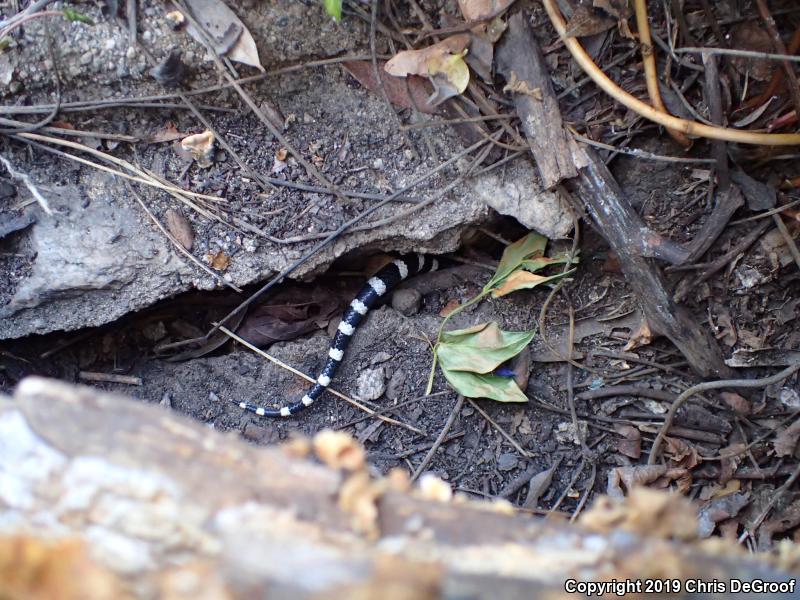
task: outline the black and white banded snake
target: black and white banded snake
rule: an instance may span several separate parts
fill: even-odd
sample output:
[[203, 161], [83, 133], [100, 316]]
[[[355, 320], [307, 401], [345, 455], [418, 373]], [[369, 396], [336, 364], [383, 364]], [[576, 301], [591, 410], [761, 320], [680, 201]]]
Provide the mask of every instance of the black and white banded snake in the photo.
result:
[[360, 290], [344, 313], [328, 353], [327, 360], [312, 388], [298, 401], [279, 408], [262, 407], [243, 401], [238, 406], [259, 416], [270, 417], [289, 417], [312, 405], [324, 392], [333, 378], [343, 358], [346, 349], [356, 329], [363, 318], [379, 299], [392, 290], [402, 281], [414, 275], [438, 270], [438, 260], [422, 254], [407, 254], [400, 256], [379, 270]]

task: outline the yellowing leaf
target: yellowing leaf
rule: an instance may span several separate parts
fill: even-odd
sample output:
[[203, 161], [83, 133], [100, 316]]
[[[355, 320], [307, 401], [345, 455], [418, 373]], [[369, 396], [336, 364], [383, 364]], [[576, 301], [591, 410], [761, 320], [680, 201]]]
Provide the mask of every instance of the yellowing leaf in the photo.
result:
[[429, 75], [430, 71], [428, 65], [431, 60], [441, 62], [447, 55], [461, 55], [470, 43], [470, 34], [457, 34], [438, 43], [422, 49], [401, 51], [385, 64], [384, 68], [387, 73], [394, 76], [403, 77], [410, 75]]
[[521, 266], [522, 262], [527, 259], [543, 256], [548, 240], [543, 236], [534, 233], [530, 233], [516, 242], [507, 246], [504, 251], [495, 274], [487, 285], [485, 289], [492, 289], [495, 285]]
[[464, 49], [461, 53], [441, 56], [435, 55], [428, 62], [428, 72], [430, 76], [442, 75], [461, 95], [466, 89], [469, 82], [469, 69], [464, 59], [468, 51]]
[[504, 280], [502, 284], [492, 291], [492, 297], [497, 298], [519, 290], [532, 288], [547, 282], [549, 282], [573, 273], [575, 269], [569, 271], [550, 276], [542, 276], [523, 270], [516, 271]]

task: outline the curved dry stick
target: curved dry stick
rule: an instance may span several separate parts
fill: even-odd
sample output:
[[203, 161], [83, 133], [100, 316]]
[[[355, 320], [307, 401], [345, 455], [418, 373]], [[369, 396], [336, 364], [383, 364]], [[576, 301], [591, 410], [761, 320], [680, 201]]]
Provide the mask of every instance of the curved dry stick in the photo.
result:
[[545, 8], [555, 29], [574, 59], [601, 89], [625, 106], [645, 118], [668, 128], [675, 129], [689, 135], [740, 143], [767, 145], [787, 146], [800, 144], [800, 134], [771, 134], [737, 130], [721, 127], [711, 126], [679, 118], [659, 111], [620, 88], [594, 63], [576, 38], [566, 36], [566, 24], [559, 10], [555, 5], [553, 0], [542, 0]]
[[[657, 69], [649, 25], [646, 0], [635, 0], [634, 5], [641, 50], [648, 94], [654, 107], [661, 113], [670, 114], [662, 100], [658, 83]], [[677, 130], [669, 128], [667, 130], [671, 137], [685, 149], [689, 148], [692, 143], [687, 136]]]
[[671, 406], [660, 429], [651, 449], [648, 459], [648, 465], [655, 464], [661, 445], [667, 433], [678, 410], [686, 400], [696, 393], [708, 390], [728, 387], [751, 388], [759, 388], [776, 383], [788, 377], [800, 369], [800, 363], [796, 363], [772, 376], [754, 380], [744, 379], [737, 379], [709, 381], [692, 386], [678, 396]]

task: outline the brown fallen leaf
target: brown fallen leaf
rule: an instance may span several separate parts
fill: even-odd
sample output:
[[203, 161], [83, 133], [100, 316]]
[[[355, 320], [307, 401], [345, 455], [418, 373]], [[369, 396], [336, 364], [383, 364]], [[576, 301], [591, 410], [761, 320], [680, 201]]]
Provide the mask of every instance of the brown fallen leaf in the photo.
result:
[[449, 315], [460, 306], [460, 302], [456, 299], [450, 299], [447, 303], [441, 310], [439, 314], [440, 317], [446, 317]]
[[[185, 0], [191, 12], [212, 38], [214, 49], [219, 56], [225, 56], [231, 60], [255, 67], [263, 71], [255, 41], [247, 28], [235, 13], [221, 0]], [[196, 40], [202, 44], [206, 40], [204, 36], [190, 23], [186, 31]]]
[[292, 285], [287, 286], [270, 298], [269, 304], [261, 304], [248, 313], [237, 332], [241, 337], [259, 348], [264, 348], [277, 341], [287, 341], [321, 328], [325, 328], [332, 318], [340, 314], [347, 301], [345, 294], [324, 286], [315, 286], [309, 294], [308, 286]]
[[518, 290], [533, 287], [548, 279], [548, 277], [535, 274], [525, 270], [518, 270], [505, 279], [502, 284], [492, 292], [492, 297], [501, 297]]
[[475, 21], [497, 16], [506, 10], [513, 4], [514, 0], [458, 0], [459, 8], [465, 20], [470, 21]]
[[216, 270], [223, 271], [227, 269], [230, 263], [230, 258], [224, 251], [218, 251], [220, 252], [206, 254], [205, 258], [212, 268]]
[[718, 523], [734, 517], [751, 501], [750, 494], [736, 493], [714, 499], [701, 508], [698, 515], [698, 534], [702, 539], [711, 536]]
[[171, 142], [182, 138], [187, 134], [180, 132], [172, 121], [167, 121], [162, 129], [157, 131], [143, 140], [146, 143], [156, 143]]
[[721, 392], [720, 397], [731, 409], [739, 415], [751, 415], [752, 409], [750, 402], [737, 393], [731, 392]]
[[208, 130], [197, 134], [190, 135], [182, 139], [179, 147], [196, 161], [198, 165], [205, 168], [211, 165], [214, 154], [215, 146], [215, 136], [212, 131]]
[[566, 31], [565, 35], [568, 37], [583, 37], [597, 34], [612, 28], [617, 23], [617, 19], [605, 12], [594, 7], [583, 4], [579, 4], [575, 9], [566, 26]]
[[615, 424], [614, 428], [622, 437], [617, 440], [616, 446], [618, 451], [625, 456], [635, 459], [638, 459], [641, 455], [641, 435], [639, 430], [635, 426], [624, 424]]
[[794, 454], [797, 447], [798, 440], [800, 437], [800, 419], [797, 419], [786, 428], [782, 429], [776, 436], [773, 442], [773, 446], [775, 450], [776, 456], [781, 457], [790, 456]]
[[459, 55], [469, 46], [470, 40], [469, 34], [458, 34], [449, 37], [440, 42], [418, 50], [401, 51], [384, 65], [384, 70], [389, 74], [396, 77], [404, 77], [408, 75], [430, 75], [429, 65], [430, 61], [441, 61], [449, 55]]
[[163, 216], [168, 230], [187, 251], [192, 249], [194, 237], [193, 228], [184, 215], [180, 211], [173, 209], [168, 209]]
[[342, 63], [345, 69], [365, 88], [376, 94], [381, 94], [381, 85], [386, 92], [390, 103], [400, 108], [415, 109], [427, 114], [435, 114], [439, 112], [436, 108], [428, 105], [427, 101], [432, 91], [432, 87], [428, 80], [419, 76], [408, 76], [404, 80], [390, 75], [384, 70], [385, 62], [378, 62], [380, 81], [375, 77], [375, 71], [371, 61], [347, 61]]
[[530, 88], [528, 82], [524, 80], [519, 80], [515, 72], [512, 71], [508, 82], [504, 87], [502, 91], [505, 93], [510, 92], [529, 96], [535, 100], [540, 101], [543, 99], [543, 94], [541, 88], [538, 87], [534, 88]]
[[556, 470], [562, 461], [562, 457], [558, 457], [550, 468], [536, 474], [532, 477], [529, 483], [529, 488], [525, 499], [522, 505], [524, 508], [533, 509], [537, 508], [539, 500], [551, 485], [553, 476]]
[[669, 437], [665, 437], [665, 444], [664, 451], [673, 465], [684, 468], [688, 470], [693, 468], [702, 462], [697, 449], [681, 439]]
[[652, 342], [653, 336], [652, 330], [650, 328], [646, 318], [643, 317], [636, 331], [631, 334], [628, 341], [624, 347], [624, 351], [628, 352], [629, 351], [636, 348], [648, 345]]
[[[729, 42], [732, 47], [737, 49], [768, 53], [773, 51], [772, 39], [770, 35], [758, 20], [748, 20], [732, 27]], [[736, 56], [729, 59], [735, 69], [741, 73], [759, 81], [765, 81], [771, 77], [775, 62], [765, 59], [758, 59]]]
[[449, 98], [462, 93], [466, 90], [470, 78], [469, 69], [464, 60], [470, 41], [470, 34], [458, 34], [423, 49], [401, 51], [385, 64], [384, 70], [391, 75], [397, 77], [405, 77], [409, 75], [423, 75], [429, 77], [434, 87], [434, 94], [427, 100], [427, 104], [432, 107], [437, 106]]
[[636, 465], [627, 467], [620, 467], [610, 470], [608, 474], [607, 488], [606, 492], [609, 496], [620, 498], [624, 496], [626, 491], [630, 492], [634, 488], [641, 487], [654, 482], [662, 477], [666, 477], [670, 480], [677, 479], [685, 474], [686, 470], [682, 468], [668, 468], [663, 465]]

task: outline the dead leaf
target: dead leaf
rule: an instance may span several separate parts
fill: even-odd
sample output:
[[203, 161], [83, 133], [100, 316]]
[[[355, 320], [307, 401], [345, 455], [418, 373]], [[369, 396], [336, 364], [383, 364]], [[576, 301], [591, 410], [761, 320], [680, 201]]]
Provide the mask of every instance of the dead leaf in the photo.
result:
[[543, 471], [536, 474], [530, 479], [528, 492], [522, 506], [529, 509], [535, 509], [538, 505], [539, 500], [551, 485], [553, 476], [561, 462], [562, 458], [559, 456], [551, 467]]
[[628, 341], [624, 347], [624, 351], [628, 352], [629, 351], [636, 348], [648, 345], [652, 342], [653, 334], [649, 326], [649, 324], [646, 318], [643, 317], [636, 331], [632, 333]]
[[800, 419], [797, 419], [788, 427], [781, 430], [776, 436], [773, 442], [773, 446], [778, 457], [793, 456], [800, 436]]
[[439, 314], [440, 317], [446, 317], [450, 314], [460, 306], [460, 302], [456, 299], [450, 299], [447, 303], [441, 310]]
[[538, 101], [542, 101], [543, 97], [541, 88], [530, 88], [527, 81], [518, 79], [516, 72], [512, 71], [508, 83], [504, 86], [503, 91], [504, 93], [511, 92], [526, 95]]
[[147, 143], [156, 143], [171, 142], [183, 138], [186, 134], [179, 131], [172, 121], [167, 121], [162, 129], [157, 131], [143, 140]]
[[423, 75], [429, 77], [434, 87], [434, 94], [426, 101], [431, 107], [436, 106], [448, 98], [464, 92], [469, 82], [469, 69], [463, 59], [470, 42], [470, 34], [457, 34], [438, 43], [422, 49], [401, 51], [385, 64], [384, 70], [391, 75], [397, 77], [405, 77], [409, 75]]
[[751, 415], [752, 410], [750, 402], [737, 393], [731, 392], [721, 392], [720, 397], [731, 409], [739, 415]]
[[194, 237], [193, 228], [184, 215], [180, 212], [174, 209], [169, 209], [165, 212], [164, 219], [168, 230], [187, 251], [192, 249]]
[[515, 1], [513, 0], [458, 0], [459, 8], [463, 16], [466, 21], [477, 21], [500, 15], [503, 12]]
[[575, 9], [566, 26], [565, 37], [581, 37], [593, 35], [600, 33], [612, 28], [618, 20], [598, 9], [584, 4], [579, 4]]
[[347, 301], [345, 294], [324, 286], [316, 286], [309, 292], [308, 286], [300, 285], [286, 286], [270, 298], [269, 303], [261, 304], [248, 313], [237, 333], [247, 341], [260, 348], [267, 347], [277, 341], [287, 341], [327, 326], [331, 319], [340, 314]]
[[437, 65], [447, 57], [455, 55], [460, 56], [469, 45], [470, 41], [470, 34], [457, 34], [430, 46], [417, 50], [402, 51], [398, 53], [384, 65], [384, 70], [389, 74], [396, 77], [404, 77], [408, 75], [430, 75], [429, 63], [433, 61]]
[[390, 102], [397, 107], [409, 109], [416, 109], [423, 113], [434, 114], [438, 112], [435, 108], [426, 104], [431, 94], [432, 88], [428, 80], [419, 76], [408, 76], [404, 80], [390, 75], [384, 70], [385, 63], [378, 62], [380, 84], [376, 78], [374, 69], [371, 61], [347, 61], [342, 63], [345, 69], [365, 88], [376, 94], [381, 94], [381, 86], [385, 90]]
[[545, 276], [538, 275], [525, 270], [517, 270], [504, 280], [501, 285], [492, 292], [493, 297], [501, 297], [518, 290], [533, 287], [550, 278]]
[[687, 470], [680, 468], [674, 468], [668, 469], [663, 465], [635, 465], [637, 466], [621, 467], [610, 470], [608, 474], [607, 489], [606, 493], [612, 497], [624, 497], [625, 491], [629, 492], [636, 487], [641, 487], [656, 481], [662, 477], [666, 477], [670, 480], [677, 479], [685, 474]]
[[615, 498], [607, 496], [600, 497], [578, 520], [581, 525], [592, 530], [606, 533], [620, 529], [642, 535], [667, 539], [690, 540], [697, 538], [697, 525], [695, 509], [688, 500], [675, 494], [638, 487], [630, 491], [629, 498]]
[[689, 470], [701, 463], [702, 461], [696, 448], [683, 440], [669, 437], [664, 437], [665, 447], [664, 451], [674, 465]]
[[717, 523], [735, 517], [751, 500], [749, 494], [736, 493], [712, 500], [700, 509], [698, 516], [698, 535], [702, 538], [706, 538], [712, 535]]
[[223, 271], [228, 268], [230, 262], [230, 258], [227, 254], [222, 251], [218, 251], [220, 252], [206, 254], [205, 258], [212, 268], [216, 270]]
[[[732, 27], [729, 37], [731, 47], [737, 49], [768, 53], [773, 51], [772, 39], [764, 27], [756, 20], [748, 20]], [[734, 56], [729, 60], [736, 70], [759, 81], [765, 81], [771, 77], [775, 62], [765, 59], [755, 59], [746, 57]]]
[[622, 437], [617, 440], [616, 446], [618, 451], [625, 456], [635, 459], [638, 459], [641, 455], [641, 435], [638, 429], [633, 426], [625, 424], [615, 424], [614, 428]]
[[212, 131], [208, 130], [201, 133], [191, 135], [181, 139], [180, 146], [183, 152], [187, 153], [196, 161], [198, 165], [205, 168], [211, 165], [214, 156], [215, 144], [215, 137]]
[[[195, 18], [210, 35], [214, 43], [214, 49], [219, 56], [226, 56], [231, 60], [255, 67], [263, 71], [255, 41], [247, 28], [234, 12], [221, 0], [185, 0]], [[202, 44], [205, 38], [191, 23], [187, 28], [187, 32], [196, 40]]]

